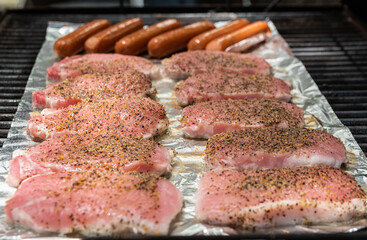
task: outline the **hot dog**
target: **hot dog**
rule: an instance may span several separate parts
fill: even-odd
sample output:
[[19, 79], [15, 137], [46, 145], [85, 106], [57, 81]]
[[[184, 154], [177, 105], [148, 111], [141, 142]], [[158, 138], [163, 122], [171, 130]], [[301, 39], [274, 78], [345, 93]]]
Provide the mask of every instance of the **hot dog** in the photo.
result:
[[209, 42], [206, 47], [206, 50], [221, 51], [223, 51], [228, 47], [242, 40], [252, 36], [259, 33], [269, 31], [268, 24], [264, 21], [257, 21], [237, 30], [233, 32], [223, 36], [215, 39]]
[[142, 28], [144, 25], [143, 21], [139, 18], [131, 18], [116, 24], [88, 38], [84, 44], [84, 48], [87, 53], [105, 53], [110, 51], [114, 49], [115, 42], [121, 38]]
[[73, 55], [83, 50], [84, 43], [86, 39], [100, 31], [110, 26], [112, 24], [108, 20], [104, 19], [97, 19], [85, 24], [77, 29], [71, 33], [61, 38], [56, 41], [53, 47], [55, 54], [62, 58]]
[[168, 19], [150, 26], [144, 29], [139, 30], [124, 37], [117, 41], [115, 45], [115, 52], [128, 55], [137, 55], [143, 52], [147, 49], [147, 45], [150, 39], [158, 35], [171, 30], [181, 27], [181, 24], [175, 19]]
[[185, 49], [188, 42], [191, 38], [205, 31], [215, 28], [214, 24], [207, 20], [198, 22], [176, 29], [170, 31], [159, 35], [151, 39], [148, 44], [148, 52], [152, 57], [156, 57], [160, 58], [168, 55], [174, 52]]
[[197, 36], [196, 36], [190, 40], [187, 46], [188, 50], [204, 50], [207, 44], [212, 40], [219, 37], [234, 31], [249, 24], [250, 22], [246, 19], [239, 19], [234, 21], [233, 21], [221, 27], [213, 29], [209, 31], [203, 33]]

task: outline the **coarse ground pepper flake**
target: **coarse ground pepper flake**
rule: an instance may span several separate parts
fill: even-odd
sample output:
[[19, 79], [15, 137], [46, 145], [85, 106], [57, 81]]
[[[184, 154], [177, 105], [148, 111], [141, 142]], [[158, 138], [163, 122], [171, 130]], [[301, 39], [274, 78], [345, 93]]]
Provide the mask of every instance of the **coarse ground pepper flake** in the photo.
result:
[[[139, 137], [131, 137], [113, 134], [100, 134], [92, 133], [87, 135], [71, 134], [67, 134], [63, 136], [56, 137], [49, 145], [47, 142], [42, 143], [39, 154], [40, 158], [36, 160], [40, 162], [53, 163], [65, 163], [74, 167], [82, 167], [87, 169], [94, 168], [114, 168], [118, 169], [130, 163], [136, 162], [145, 163], [149, 165], [154, 165], [151, 161], [152, 156], [155, 152], [157, 145], [155, 142]], [[57, 147], [54, 146], [55, 142], [57, 143]], [[91, 160], [93, 164], [91, 166]]]
[[55, 85], [47, 92], [47, 96], [52, 97], [61, 97], [68, 100], [70, 99], [74, 99], [94, 101], [114, 97], [116, 98], [128, 95], [133, 95], [144, 96], [151, 88], [151, 83], [150, 78], [146, 75], [137, 71], [128, 69], [122, 70], [119, 72], [98, 72], [91, 74], [87, 74], [74, 78], [67, 79], [62, 82]]
[[130, 69], [135, 69], [142, 72], [147, 69], [153, 67], [153, 63], [147, 59], [139, 57], [108, 54], [108, 59], [103, 56], [101, 58], [96, 55], [92, 56], [89, 54], [76, 59], [67, 64], [63, 64], [61, 67], [63, 71], [68, 72], [79, 73], [75, 75], [91, 74], [100, 73], [108, 73], [121, 72]]
[[239, 124], [251, 126], [253, 125], [268, 126], [272, 126], [283, 122], [287, 123], [287, 126], [292, 127], [303, 125], [303, 111], [297, 112], [298, 108], [297, 106], [285, 103], [277, 100], [265, 99], [245, 99], [241, 100], [217, 100], [204, 102], [189, 106], [184, 111], [183, 116], [181, 121], [184, 126], [188, 126], [201, 124], [205, 120], [207, 125], [216, 123]]
[[206, 70], [211, 71], [220, 68], [229, 68], [233, 69], [235, 68], [239, 69], [246, 68], [256, 68], [257, 66], [255, 62], [251, 59], [246, 58], [236, 54], [225, 54], [214, 52], [199, 51], [201, 52], [192, 57], [193, 58], [187, 57], [178, 57], [174, 55], [170, 60], [170, 66], [181, 69], [180, 71], [189, 73], [193, 73], [197, 71], [202, 69], [204, 64]]
[[[257, 227], [267, 227], [283, 225], [306, 224], [311, 224], [315, 221], [320, 223], [340, 221], [354, 217], [362, 217], [367, 206], [366, 194], [351, 175], [339, 169], [323, 165], [318, 166], [261, 170], [250, 170], [240, 171], [225, 169], [217, 169], [205, 174], [199, 182], [198, 197], [199, 201], [196, 212], [201, 220], [213, 224], [227, 225], [248, 230]], [[339, 215], [328, 212], [333, 208]]]
[[208, 140], [206, 154], [210, 155], [212, 151], [218, 151], [230, 145], [232, 149], [238, 149], [239, 151], [243, 149], [260, 150], [270, 153], [278, 153], [291, 152], [305, 146], [312, 146], [316, 144], [327, 140], [334, 137], [331, 134], [318, 130], [302, 128], [253, 128], [251, 129], [239, 130], [215, 135]]
[[[214, 194], [215, 192], [224, 190], [224, 194], [238, 196], [248, 200], [247, 206], [264, 202], [273, 202], [283, 200], [301, 200], [300, 204], [305, 206], [307, 200], [329, 201], [336, 202], [344, 202], [349, 201], [355, 198], [367, 198], [366, 194], [363, 190], [353, 178], [353, 177], [343, 171], [329, 166], [319, 165], [311, 167], [285, 168], [279, 169], [257, 170], [248, 170], [244, 171], [226, 170], [217, 171], [210, 174], [213, 184], [206, 191], [210, 194]], [[223, 179], [218, 181], [217, 177]]]
[[120, 134], [132, 136], [145, 135], [153, 135], [160, 131], [168, 125], [168, 120], [163, 106], [152, 100], [147, 98], [137, 97], [128, 97], [119, 99], [110, 99], [92, 103], [88, 102], [82, 102], [68, 107], [61, 110], [56, 114], [45, 115], [42, 123], [47, 125], [47, 130], [52, 133], [59, 131], [63, 131], [73, 133], [77, 132], [81, 134], [97, 133], [106, 134]]

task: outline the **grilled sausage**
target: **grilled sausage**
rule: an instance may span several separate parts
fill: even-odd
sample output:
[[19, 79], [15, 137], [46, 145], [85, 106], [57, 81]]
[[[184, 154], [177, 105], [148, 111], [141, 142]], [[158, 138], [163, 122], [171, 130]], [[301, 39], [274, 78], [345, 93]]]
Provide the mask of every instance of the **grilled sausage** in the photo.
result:
[[203, 33], [195, 37], [190, 40], [187, 46], [188, 50], [205, 50], [206, 45], [212, 40], [219, 37], [234, 31], [249, 24], [250, 22], [246, 19], [240, 19], [233, 21], [221, 27], [213, 29], [209, 31]]
[[143, 21], [139, 18], [131, 18], [116, 24], [98, 33], [87, 39], [84, 45], [84, 48], [87, 53], [104, 53], [109, 52], [114, 49], [115, 42], [121, 38], [142, 28], [144, 25]]
[[77, 29], [71, 33], [61, 38], [56, 41], [53, 47], [55, 54], [62, 58], [73, 55], [83, 50], [84, 43], [86, 39], [100, 31], [110, 26], [112, 24], [108, 20], [104, 19], [97, 19], [85, 24]]
[[181, 27], [181, 24], [175, 19], [169, 19], [162, 21], [148, 27], [144, 29], [139, 30], [124, 37], [117, 41], [115, 45], [115, 52], [128, 55], [137, 55], [143, 52], [147, 49], [147, 45], [150, 39], [158, 35], [171, 30]]
[[198, 22], [176, 29], [170, 31], [159, 35], [151, 39], [148, 44], [148, 52], [150, 56], [160, 58], [168, 55], [177, 51], [185, 49], [187, 44], [191, 38], [205, 31], [215, 28], [214, 24], [207, 20]]
[[233, 32], [223, 36], [215, 39], [209, 42], [206, 47], [206, 50], [219, 51], [223, 51], [228, 47], [242, 40], [252, 36], [259, 33], [264, 32], [269, 30], [267, 23], [264, 21], [257, 21], [237, 30]]

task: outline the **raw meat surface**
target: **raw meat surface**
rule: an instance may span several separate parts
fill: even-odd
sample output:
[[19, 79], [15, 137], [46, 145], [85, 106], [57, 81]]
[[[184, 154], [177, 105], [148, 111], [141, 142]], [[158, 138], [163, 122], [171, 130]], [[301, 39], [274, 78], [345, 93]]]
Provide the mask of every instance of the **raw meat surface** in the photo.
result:
[[119, 54], [87, 54], [83, 55], [78, 55], [70, 57], [65, 58], [58, 62], [53, 64], [53, 66], [47, 68], [47, 81], [60, 81], [64, 80], [85, 74], [92, 74], [97, 72], [102, 73], [120, 72], [126, 69], [133, 69], [141, 72], [148, 75], [153, 79], [160, 78], [160, 71], [152, 62], [147, 59], [141, 57], [135, 56], [131, 56]]
[[127, 96], [145, 96], [152, 92], [153, 93], [150, 77], [140, 72], [133, 70], [127, 70], [119, 73], [102, 73], [86, 74], [49, 85], [45, 90], [33, 92], [33, 106], [38, 109], [49, 108], [60, 108], [75, 104], [82, 101], [98, 101], [109, 98], [119, 98]]
[[292, 127], [303, 127], [304, 123], [303, 110], [295, 105], [294, 104], [282, 102], [277, 100], [263, 99], [249, 99], [247, 100], [217, 100], [199, 103], [184, 108], [182, 114], [182, 121], [181, 119], [182, 130], [186, 137], [195, 138], [208, 138], [215, 134], [240, 129], [259, 127], [279, 127], [283, 128]]
[[315, 166], [313, 167], [302, 167], [294, 169], [245, 170], [241, 172], [234, 170], [217, 170], [206, 173], [199, 182], [196, 200], [196, 216], [198, 220], [210, 224], [227, 225], [241, 229], [253, 230], [257, 227], [265, 227], [302, 224], [317, 224], [338, 222], [365, 216], [367, 209], [367, 195], [353, 178], [353, 177], [342, 171], [328, 166]]
[[289, 167], [308, 166], [322, 164], [339, 168], [341, 164], [347, 162], [346, 149], [341, 141], [330, 134], [322, 131], [313, 129], [291, 128], [253, 128], [251, 129], [237, 130], [215, 135], [208, 140], [207, 147], [205, 151], [205, 161], [210, 168], [223, 167], [235, 168], [240, 170], [245, 169], [263, 169]]
[[276, 99], [284, 101], [290, 101], [291, 97], [290, 86], [284, 81], [265, 74], [249, 74], [230, 71], [214, 71], [210, 72], [197, 74], [185, 80], [178, 83], [175, 88], [175, 93], [178, 102], [182, 107], [197, 102], [225, 99], [257, 99], [261, 98], [272, 99]]
[[172, 183], [153, 174], [133, 172], [89, 171], [85, 172], [79, 172], [57, 173], [40, 175], [27, 179], [20, 185], [13, 198], [7, 201], [5, 208], [6, 215], [10, 221], [17, 223], [39, 232], [59, 232], [63, 234], [78, 232], [88, 236], [105, 235], [118, 235], [123, 233], [135, 231], [151, 235], [167, 234], [170, 223], [182, 207], [183, 200], [182, 195]]
[[257, 73], [270, 74], [271, 70], [271, 66], [263, 59], [249, 54], [242, 54], [217, 51], [202, 51], [191, 51], [179, 53], [174, 55], [169, 58], [163, 60], [162, 62], [164, 69], [164, 75], [172, 79], [185, 79], [190, 76], [193, 76], [201, 72], [207, 72], [227, 70], [232, 70], [234, 71], [252, 74]]
[[16, 187], [25, 179], [35, 175], [55, 172], [76, 171], [84, 171], [97, 168], [102, 169], [115, 169], [121, 171], [130, 171], [151, 172], [161, 175], [171, 171], [171, 161], [173, 153], [164, 147], [159, 145], [152, 141], [142, 138], [134, 138], [121, 135], [112, 135], [90, 134], [83, 135], [75, 134], [65, 134], [48, 140], [26, 150], [18, 150], [13, 154], [13, 158], [10, 163], [9, 172], [7, 181], [10, 186]]
[[142, 136], [147, 139], [160, 134], [167, 130], [168, 126], [168, 121], [163, 106], [151, 99], [139, 97], [132, 97], [121, 99], [110, 99], [92, 103], [80, 103], [60, 109], [45, 109], [38, 115], [31, 116], [27, 126], [27, 133], [34, 141], [41, 141], [59, 135], [70, 133], [86, 134], [90, 133], [109, 134], [121, 134], [127, 136]]

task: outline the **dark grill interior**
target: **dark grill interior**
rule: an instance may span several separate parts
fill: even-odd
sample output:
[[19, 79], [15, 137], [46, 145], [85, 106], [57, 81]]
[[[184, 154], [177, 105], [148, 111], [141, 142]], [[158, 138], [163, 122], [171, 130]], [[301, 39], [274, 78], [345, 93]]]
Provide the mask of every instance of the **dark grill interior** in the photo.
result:
[[[350, 128], [353, 134], [365, 153], [367, 152], [367, 78], [366, 74], [367, 66], [367, 32], [354, 23], [346, 12], [341, 9], [336, 10], [299, 12], [242, 13], [238, 16], [246, 17], [252, 21], [269, 17], [275, 24], [281, 34], [289, 44], [296, 57], [302, 61], [317, 84], [332, 106], [334, 110], [343, 123]], [[13, 118], [38, 52], [43, 42], [48, 21], [58, 21], [85, 22], [97, 18], [106, 18], [114, 22], [129, 16], [118, 14], [89, 14], [85, 13], [73, 14], [62, 14], [58, 13], [14, 11], [6, 13], [1, 22], [0, 31], [0, 146], [5, 140]], [[146, 14], [141, 16], [145, 24], [151, 24], [167, 17], [177, 17], [181, 15], [163, 14], [159, 18], [155, 15]], [[225, 20], [226, 16], [220, 16], [220, 18], [211, 20]], [[185, 18], [187, 24], [196, 20]]]

